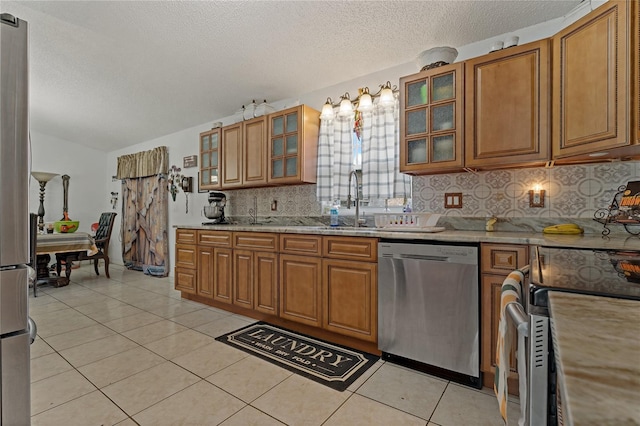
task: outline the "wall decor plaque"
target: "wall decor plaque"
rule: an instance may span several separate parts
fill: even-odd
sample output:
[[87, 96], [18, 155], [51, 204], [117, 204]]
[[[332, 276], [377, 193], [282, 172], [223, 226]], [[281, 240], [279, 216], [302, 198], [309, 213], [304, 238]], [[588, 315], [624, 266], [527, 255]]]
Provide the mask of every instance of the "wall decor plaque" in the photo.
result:
[[183, 168], [186, 168], [197, 167], [198, 163], [198, 155], [191, 155], [189, 156], [183, 157]]

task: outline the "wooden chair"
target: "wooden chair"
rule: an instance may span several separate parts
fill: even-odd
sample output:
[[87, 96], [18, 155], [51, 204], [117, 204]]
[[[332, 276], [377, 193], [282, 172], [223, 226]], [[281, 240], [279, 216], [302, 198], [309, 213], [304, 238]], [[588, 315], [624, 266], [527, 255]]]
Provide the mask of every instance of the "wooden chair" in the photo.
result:
[[85, 252], [79, 252], [71, 254], [67, 253], [56, 254], [57, 262], [59, 262], [64, 259], [65, 262], [88, 260], [93, 261], [96, 274], [99, 275], [98, 263], [100, 259], [103, 259], [105, 264], [105, 275], [110, 279], [109, 270], [109, 258], [108, 254], [111, 235], [117, 213], [111, 212], [106, 212], [101, 214], [96, 232], [94, 237], [96, 246], [98, 248], [98, 252], [93, 255], [89, 255]]

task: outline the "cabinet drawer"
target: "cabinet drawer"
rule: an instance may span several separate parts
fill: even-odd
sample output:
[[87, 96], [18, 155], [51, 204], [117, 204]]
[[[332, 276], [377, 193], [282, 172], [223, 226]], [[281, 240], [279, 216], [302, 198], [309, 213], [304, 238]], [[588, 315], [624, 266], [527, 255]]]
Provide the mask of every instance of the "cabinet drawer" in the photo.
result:
[[322, 236], [309, 235], [281, 234], [280, 237], [280, 252], [285, 253], [315, 256], [321, 256], [322, 248]]
[[196, 255], [196, 246], [194, 245], [176, 244], [176, 251], [175, 249], [176, 257], [176, 266], [180, 267], [185, 268], [195, 269], [197, 264]]
[[174, 285], [175, 289], [186, 293], [195, 294], [196, 292], [196, 280], [197, 276], [195, 270], [176, 267], [174, 274]]
[[278, 247], [278, 235], [270, 233], [235, 232], [233, 234], [233, 243], [234, 248], [241, 248], [253, 250], [277, 251]]
[[197, 237], [196, 239], [197, 232], [196, 230], [188, 229], [176, 229], [176, 244], [197, 244]]
[[482, 273], [488, 273], [507, 274], [513, 270], [524, 266], [528, 264], [528, 245], [507, 245], [481, 244], [481, 251]]
[[231, 247], [232, 237], [232, 233], [227, 231], [204, 231], [200, 230], [202, 231], [198, 231], [198, 244], [202, 245], [219, 246]]
[[341, 237], [325, 236], [323, 239], [323, 257], [339, 259], [364, 261], [373, 262], [377, 262], [377, 244], [378, 240], [375, 238]]

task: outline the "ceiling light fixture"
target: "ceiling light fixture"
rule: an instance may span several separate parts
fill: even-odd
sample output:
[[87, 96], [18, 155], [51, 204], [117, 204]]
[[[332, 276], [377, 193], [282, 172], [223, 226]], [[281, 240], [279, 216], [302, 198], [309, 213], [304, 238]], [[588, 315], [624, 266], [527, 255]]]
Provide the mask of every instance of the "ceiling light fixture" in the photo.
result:
[[371, 94], [368, 87], [358, 89], [359, 94], [357, 98], [353, 100], [350, 99], [350, 94], [347, 92], [340, 96], [340, 103], [333, 103], [332, 98], [327, 98], [326, 102], [323, 106], [320, 118], [324, 120], [333, 119], [335, 116], [334, 108], [339, 108], [337, 114], [342, 117], [346, 117], [354, 114], [354, 110], [361, 112], [369, 112], [373, 110], [375, 99], [379, 97], [378, 104], [385, 107], [393, 105], [399, 92], [397, 86], [392, 86], [389, 80], [383, 85], [379, 85], [380, 89], [375, 94]]
[[331, 119], [334, 117], [333, 104], [331, 98], [329, 97], [326, 102], [323, 106], [320, 117], [320, 119], [324, 120]]
[[345, 92], [345, 94], [341, 96], [341, 100], [338, 115], [344, 117], [346, 117], [352, 115], [354, 110], [350, 96], [348, 92]]

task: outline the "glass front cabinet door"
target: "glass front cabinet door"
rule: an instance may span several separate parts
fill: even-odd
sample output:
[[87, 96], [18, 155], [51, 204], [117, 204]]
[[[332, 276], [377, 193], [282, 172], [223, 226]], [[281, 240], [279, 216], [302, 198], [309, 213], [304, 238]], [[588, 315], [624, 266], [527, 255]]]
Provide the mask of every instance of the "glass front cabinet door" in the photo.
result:
[[199, 189], [213, 190], [220, 189], [221, 185], [219, 172], [220, 158], [220, 127], [200, 134], [200, 164]]
[[316, 183], [317, 146], [319, 127], [319, 112], [304, 105], [300, 105], [269, 115], [269, 184]]
[[416, 174], [423, 174], [457, 170], [461, 170], [464, 164], [463, 155], [463, 63], [458, 63], [420, 72], [400, 79], [400, 126], [401, 130], [400, 169], [403, 173]]

